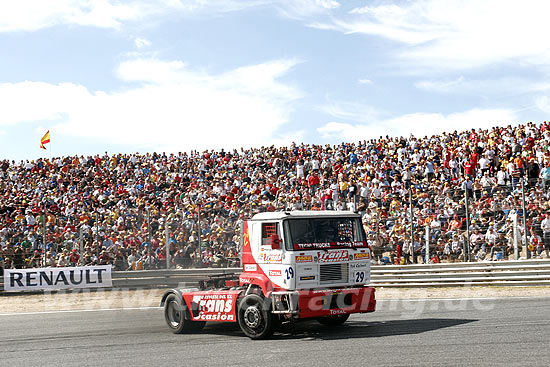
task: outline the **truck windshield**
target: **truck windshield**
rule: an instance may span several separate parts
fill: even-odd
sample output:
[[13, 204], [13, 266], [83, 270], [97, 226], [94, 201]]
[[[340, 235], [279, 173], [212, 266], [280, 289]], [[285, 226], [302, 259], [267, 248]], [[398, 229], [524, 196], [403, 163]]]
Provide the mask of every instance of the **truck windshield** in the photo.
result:
[[363, 229], [359, 218], [343, 218], [318, 218], [296, 219], [288, 219], [285, 223], [286, 236], [291, 240], [286, 243], [288, 250], [296, 250], [319, 249], [367, 247]]

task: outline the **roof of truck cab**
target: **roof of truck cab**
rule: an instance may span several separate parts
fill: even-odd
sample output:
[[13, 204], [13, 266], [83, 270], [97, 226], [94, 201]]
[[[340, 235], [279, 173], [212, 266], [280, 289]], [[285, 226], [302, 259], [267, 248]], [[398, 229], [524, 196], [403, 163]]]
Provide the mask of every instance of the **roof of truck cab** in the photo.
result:
[[250, 220], [278, 220], [292, 218], [321, 217], [360, 217], [360, 215], [356, 213], [349, 211], [282, 211], [278, 212], [267, 212], [259, 213], [253, 216]]

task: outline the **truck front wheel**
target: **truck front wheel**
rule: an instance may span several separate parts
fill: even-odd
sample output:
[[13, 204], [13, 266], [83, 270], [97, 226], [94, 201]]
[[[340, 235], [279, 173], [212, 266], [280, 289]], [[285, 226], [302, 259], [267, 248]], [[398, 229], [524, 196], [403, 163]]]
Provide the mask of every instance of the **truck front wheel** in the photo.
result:
[[241, 329], [245, 334], [245, 335], [254, 340], [257, 340], [269, 338], [274, 332], [274, 319], [271, 313], [271, 302], [256, 294], [249, 294], [243, 298], [239, 304], [238, 313], [238, 322]]
[[334, 315], [322, 317], [318, 318], [317, 321], [322, 324], [328, 326], [333, 326], [340, 325], [346, 322], [350, 315], [351, 314], [343, 314], [339, 315]]
[[204, 327], [205, 323], [204, 321], [194, 321], [190, 319], [190, 314], [181, 297], [175, 294], [171, 294], [165, 299], [164, 313], [166, 322], [173, 332], [177, 334], [200, 331]]

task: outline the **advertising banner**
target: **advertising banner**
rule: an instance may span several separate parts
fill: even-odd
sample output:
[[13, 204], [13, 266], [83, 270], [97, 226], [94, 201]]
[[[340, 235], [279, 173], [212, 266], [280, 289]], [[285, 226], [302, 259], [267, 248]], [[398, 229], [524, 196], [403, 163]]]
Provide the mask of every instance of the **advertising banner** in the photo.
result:
[[104, 265], [100, 266], [73, 267], [53, 268], [15, 269], [4, 269], [4, 291], [9, 292], [41, 290], [53, 290], [66, 289], [87, 288], [112, 287], [111, 265]]

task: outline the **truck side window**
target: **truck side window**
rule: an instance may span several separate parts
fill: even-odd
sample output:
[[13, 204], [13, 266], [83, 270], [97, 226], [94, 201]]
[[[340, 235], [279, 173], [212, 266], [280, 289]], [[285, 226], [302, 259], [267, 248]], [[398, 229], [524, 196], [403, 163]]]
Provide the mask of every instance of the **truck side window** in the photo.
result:
[[270, 246], [271, 242], [271, 236], [275, 234], [279, 235], [278, 231], [278, 227], [277, 223], [262, 223], [262, 246]]

